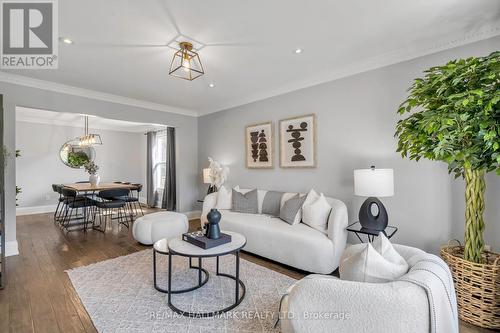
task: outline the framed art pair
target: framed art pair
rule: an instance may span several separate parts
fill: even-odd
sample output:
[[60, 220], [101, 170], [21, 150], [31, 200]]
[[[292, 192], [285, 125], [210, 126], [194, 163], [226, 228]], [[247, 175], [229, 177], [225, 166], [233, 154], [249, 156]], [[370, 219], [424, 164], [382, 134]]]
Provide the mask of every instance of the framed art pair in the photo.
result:
[[[279, 121], [279, 159], [281, 168], [307, 168], [316, 167], [316, 118], [315, 114], [310, 114], [302, 116], [284, 119]], [[247, 126], [245, 131], [246, 161], [247, 168], [274, 168], [274, 129], [273, 122], [266, 122]]]

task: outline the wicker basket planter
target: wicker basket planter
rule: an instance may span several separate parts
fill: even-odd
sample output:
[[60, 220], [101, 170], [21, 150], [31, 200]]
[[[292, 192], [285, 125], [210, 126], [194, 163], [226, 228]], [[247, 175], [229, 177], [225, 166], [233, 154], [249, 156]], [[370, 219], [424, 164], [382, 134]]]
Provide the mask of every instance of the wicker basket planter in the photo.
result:
[[451, 270], [455, 286], [457, 297], [459, 318], [464, 321], [485, 328], [496, 329], [500, 329], [500, 254], [484, 251], [483, 256], [484, 260], [484, 264], [474, 263], [463, 259], [463, 255], [464, 247], [459, 245], [449, 245], [441, 248], [441, 255], [443, 259], [449, 266]]

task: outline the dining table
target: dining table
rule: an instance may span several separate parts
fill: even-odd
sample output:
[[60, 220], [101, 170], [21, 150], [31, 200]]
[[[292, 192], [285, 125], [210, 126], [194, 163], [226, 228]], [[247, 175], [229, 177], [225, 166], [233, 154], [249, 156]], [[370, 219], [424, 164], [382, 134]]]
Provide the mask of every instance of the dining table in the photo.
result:
[[94, 192], [113, 189], [128, 189], [132, 190], [138, 187], [136, 184], [116, 183], [111, 183], [102, 182], [96, 185], [93, 185], [89, 183], [75, 183], [63, 184], [64, 187], [72, 189], [79, 193], [85, 193]]
[[[97, 194], [101, 191], [107, 190], [118, 189], [123, 189], [136, 190], [139, 186], [136, 184], [127, 183], [111, 182], [102, 182], [98, 184], [94, 185], [86, 182], [80, 183], [73, 183], [61, 184], [66, 188], [76, 191], [76, 194], [84, 197], [87, 201], [96, 200], [103, 200]], [[80, 225], [84, 225], [85, 231], [92, 215], [86, 207], [83, 211], [83, 222], [71, 224], [75, 226]], [[92, 228], [99, 231], [104, 232], [103, 230]]]

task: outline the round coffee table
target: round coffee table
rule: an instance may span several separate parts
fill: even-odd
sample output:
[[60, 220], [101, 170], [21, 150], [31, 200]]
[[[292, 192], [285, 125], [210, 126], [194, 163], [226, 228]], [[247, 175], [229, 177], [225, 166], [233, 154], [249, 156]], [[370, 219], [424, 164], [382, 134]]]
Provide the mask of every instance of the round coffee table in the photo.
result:
[[[172, 239], [168, 241], [168, 253], [169, 257], [168, 278], [168, 305], [173, 311], [184, 316], [193, 317], [211, 317], [231, 310], [240, 304], [245, 295], [245, 284], [239, 279], [240, 267], [239, 251], [246, 245], [246, 239], [242, 234], [226, 231], [222, 232], [231, 236], [232, 242], [212, 248], [206, 250], [182, 240], [181, 238]], [[172, 256], [176, 255], [192, 258], [198, 258], [198, 267], [202, 267], [202, 258], [216, 257], [216, 275], [226, 277], [235, 280], [235, 302], [231, 305], [222, 309], [210, 312], [190, 312], [182, 310], [172, 304]], [[236, 255], [235, 276], [228, 274], [219, 272], [219, 256], [232, 254]], [[201, 279], [201, 270], [198, 271]]]
[[[154, 243], [153, 250], [153, 282], [155, 289], [161, 292], [166, 293], [170, 291], [157, 285], [157, 254], [164, 255], [168, 255], [168, 240], [165, 238], [158, 241]], [[183, 293], [195, 290], [201, 287], [208, 282], [209, 274], [207, 270], [201, 267], [201, 262], [197, 267], [192, 264], [192, 259], [190, 256], [189, 261], [189, 269], [196, 269], [199, 271], [198, 276], [198, 285], [188, 288], [180, 290], [171, 290], [170, 293]], [[202, 280], [201, 276], [202, 271], [206, 277]]]

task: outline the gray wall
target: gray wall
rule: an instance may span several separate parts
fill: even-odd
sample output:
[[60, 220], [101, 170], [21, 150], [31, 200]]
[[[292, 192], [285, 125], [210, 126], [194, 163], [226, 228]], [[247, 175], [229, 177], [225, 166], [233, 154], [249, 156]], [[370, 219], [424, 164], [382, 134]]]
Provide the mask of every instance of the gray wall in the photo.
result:
[[[374, 165], [383, 168], [393, 168], [395, 173], [395, 197], [382, 199], [389, 211], [390, 224], [398, 226], [400, 230], [395, 238], [396, 242], [419, 247], [434, 253], [451, 238], [463, 238], [464, 223], [463, 210], [463, 184], [447, 174], [446, 164], [422, 160], [418, 163], [402, 159], [396, 152], [396, 141], [393, 135], [398, 118], [396, 111], [413, 79], [421, 75], [422, 71], [430, 66], [443, 63], [452, 58], [485, 55], [500, 48], [500, 37], [492, 39], [405, 62], [253, 103], [201, 117], [199, 121], [198, 150], [199, 171], [208, 165], [207, 157], [211, 157], [230, 166], [229, 183], [246, 187], [305, 192], [311, 188], [344, 201], [349, 207], [350, 221], [357, 221], [357, 212], [363, 199], [353, 197], [353, 169], [364, 168]], [[314, 169], [281, 169], [277, 166], [271, 170], [252, 170], [245, 167], [244, 127], [249, 124], [273, 120], [277, 130], [278, 120], [309, 113], [316, 113], [318, 126], [318, 167]], [[496, 204], [500, 190], [500, 177], [490, 175], [488, 181], [487, 242], [500, 249], [500, 226], [498, 219], [500, 208]], [[278, 148], [276, 135], [275, 140], [275, 164], [278, 165]], [[206, 191], [205, 186], [200, 186], [200, 196]]]
[[[71, 183], [77, 181], [88, 180], [88, 175], [84, 169], [73, 169], [63, 164], [59, 156], [59, 150], [65, 142], [78, 136], [82, 135], [83, 128], [16, 121], [16, 148], [21, 150], [21, 157], [16, 159], [16, 184], [22, 187], [22, 192], [19, 196], [18, 203], [18, 208], [53, 205], [57, 204], [58, 194], [52, 191], [51, 184]], [[144, 133], [138, 133], [96, 129], [90, 128], [90, 133], [99, 133], [104, 144], [95, 146], [96, 156], [95, 162], [100, 166], [99, 173], [102, 182], [110, 182], [118, 180], [145, 184], [146, 172], [146, 139]], [[31, 132], [35, 135], [25, 135]], [[145, 189], [141, 194], [146, 193]]]
[[[176, 127], [177, 159], [177, 173], [178, 211], [192, 211], [198, 197], [198, 188], [199, 184], [197, 153], [197, 118], [193, 117], [108, 102], [45, 90], [0, 82], [0, 92], [4, 97], [4, 144], [10, 152], [15, 151], [15, 111], [16, 105], [26, 107], [43, 109], [52, 111], [91, 114], [107, 118], [147, 123], [154, 123], [172, 126]], [[5, 182], [6, 238], [7, 242], [14, 242], [16, 238], [15, 196], [16, 164], [15, 158], [11, 155], [5, 173]]]

